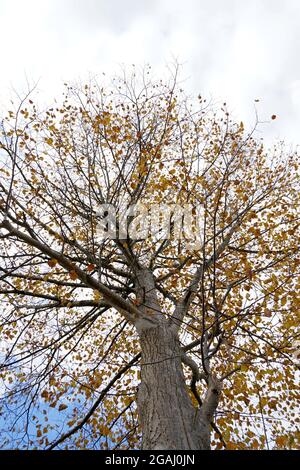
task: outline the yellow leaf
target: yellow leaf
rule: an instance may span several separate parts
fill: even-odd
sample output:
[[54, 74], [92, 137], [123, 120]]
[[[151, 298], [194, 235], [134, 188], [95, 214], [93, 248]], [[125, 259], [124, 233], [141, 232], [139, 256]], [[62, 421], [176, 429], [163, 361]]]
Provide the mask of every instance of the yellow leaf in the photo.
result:
[[95, 290], [94, 289], [93, 296], [94, 300], [97, 302], [101, 299], [101, 295], [99, 291]]
[[52, 374], [49, 378], [49, 382], [50, 386], [54, 385], [56, 383], [55, 379], [53, 375]]

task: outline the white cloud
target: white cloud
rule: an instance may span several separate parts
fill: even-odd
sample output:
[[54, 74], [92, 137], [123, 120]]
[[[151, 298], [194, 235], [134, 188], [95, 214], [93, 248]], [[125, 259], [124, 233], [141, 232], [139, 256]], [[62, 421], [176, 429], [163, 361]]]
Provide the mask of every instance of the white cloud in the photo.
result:
[[211, 94], [217, 99], [226, 100], [237, 118], [250, 122], [254, 119], [253, 99], [261, 98], [258, 110], [262, 120], [268, 120], [274, 112], [279, 120], [263, 128], [268, 138], [281, 137], [294, 142], [298, 142], [298, 125], [300, 116], [299, 93], [300, 65], [298, 59], [300, 48], [300, 2], [296, 0], [254, 0], [247, 2], [236, 0], [184, 0], [141, 1], [137, 0], [25, 0], [0, 0], [1, 75], [0, 80], [2, 104], [7, 100], [7, 91], [12, 83], [19, 91], [24, 86], [26, 73], [31, 80], [41, 79], [39, 86], [44, 93], [52, 98], [62, 81], [83, 78], [89, 73], [109, 72], [116, 69], [120, 63], [152, 64], [154, 69], [161, 71], [163, 66], [175, 57], [184, 64], [183, 77], [189, 77], [185, 85], [196, 93]]

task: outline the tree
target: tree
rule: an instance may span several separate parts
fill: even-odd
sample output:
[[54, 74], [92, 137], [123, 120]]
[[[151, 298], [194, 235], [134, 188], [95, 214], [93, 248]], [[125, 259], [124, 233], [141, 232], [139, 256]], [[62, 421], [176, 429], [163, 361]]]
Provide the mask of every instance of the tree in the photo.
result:
[[[180, 449], [297, 447], [299, 440], [296, 341], [299, 336], [299, 155], [279, 145], [268, 152], [255, 136], [258, 121], [250, 134], [230, 118], [225, 104], [218, 110], [199, 96], [197, 100], [188, 99], [179, 85], [176, 72], [168, 82], [155, 81], [147, 68], [142, 73], [134, 72], [102, 87], [96, 81], [83, 86], [66, 86], [62, 102], [41, 112], [29, 92], [2, 121], [1, 147], [0, 220], [1, 265], [0, 276], [1, 308], [1, 400], [3, 423], [2, 446], [25, 448], [117, 448]], [[127, 217], [128, 230], [124, 233], [124, 204], [134, 209]], [[150, 235], [142, 238], [141, 231], [150, 222]], [[167, 219], [168, 238], [160, 225]], [[111, 227], [115, 227], [115, 236], [108, 236]], [[176, 213], [176, 207], [184, 208], [185, 212]], [[174, 235], [181, 226], [180, 238]]]

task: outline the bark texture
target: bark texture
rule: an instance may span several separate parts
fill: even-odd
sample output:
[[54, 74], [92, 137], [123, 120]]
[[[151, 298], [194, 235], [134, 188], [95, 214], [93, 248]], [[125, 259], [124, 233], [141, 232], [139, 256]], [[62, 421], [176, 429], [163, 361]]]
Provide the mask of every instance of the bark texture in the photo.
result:
[[136, 291], [140, 305], [139, 309], [142, 315], [135, 323], [140, 338], [141, 354], [141, 381], [138, 391], [137, 403], [142, 434], [142, 448], [153, 450], [202, 450], [210, 448], [210, 429], [213, 416], [217, 406], [220, 388], [218, 382], [210, 374], [206, 377], [207, 385], [207, 393], [200, 408], [196, 408], [193, 404], [186, 385], [182, 366], [183, 354], [178, 335], [178, 315], [175, 322], [168, 320], [162, 315], [154, 281], [153, 273], [145, 268], [137, 272], [137, 282]]
[[159, 450], [168, 449], [180, 450], [193, 449], [210, 449], [210, 421], [204, 417], [201, 411], [194, 407], [189, 395], [184, 378], [181, 359], [182, 353], [177, 335], [167, 324], [161, 324], [155, 328], [146, 329], [140, 335], [142, 358], [141, 382], [138, 392], [138, 406], [140, 421], [143, 437], [143, 449]]

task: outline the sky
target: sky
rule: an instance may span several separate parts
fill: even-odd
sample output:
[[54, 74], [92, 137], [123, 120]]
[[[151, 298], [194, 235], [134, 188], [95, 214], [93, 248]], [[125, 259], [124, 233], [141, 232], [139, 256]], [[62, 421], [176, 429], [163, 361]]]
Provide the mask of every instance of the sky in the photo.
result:
[[[149, 63], [156, 75], [165, 75], [168, 65], [177, 60], [181, 65], [181, 77], [188, 92], [212, 98], [216, 103], [225, 101], [237, 122], [243, 120], [250, 127], [255, 120], [255, 105], [261, 122], [258, 135], [271, 143], [280, 138], [293, 145], [300, 144], [299, 128], [300, 120], [300, 0], [25, 0], [0, 0], [0, 38], [1, 44], [0, 107], [7, 107], [13, 89], [21, 93], [26, 89], [27, 83], [32, 84], [38, 81], [38, 88], [42, 98], [51, 100], [61, 91], [63, 82], [81, 80], [90, 75], [95, 76], [104, 72], [109, 75], [118, 71], [121, 65], [142, 65]], [[277, 114], [277, 120], [271, 121], [272, 114]]]

